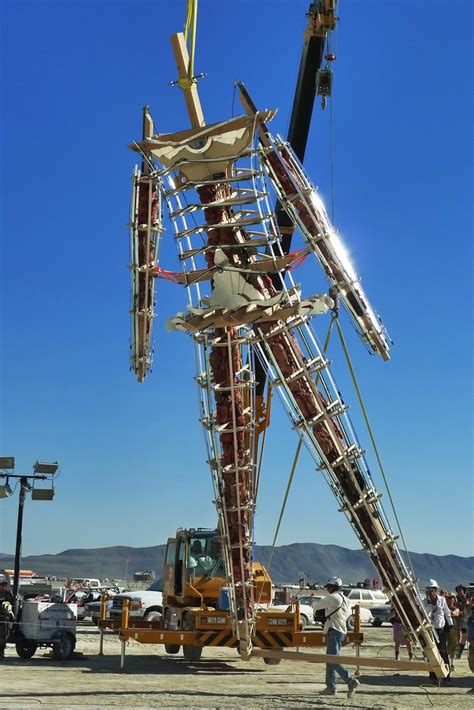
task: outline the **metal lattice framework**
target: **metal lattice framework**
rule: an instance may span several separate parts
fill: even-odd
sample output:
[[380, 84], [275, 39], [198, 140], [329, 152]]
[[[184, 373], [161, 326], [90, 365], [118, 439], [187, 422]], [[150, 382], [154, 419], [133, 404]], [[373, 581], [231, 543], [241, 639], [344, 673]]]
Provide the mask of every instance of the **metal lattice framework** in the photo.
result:
[[[281, 239], [270, 203], [276, 195], [303, 237], [307, 250], [315, 254], [369, 346], [387, 360], [389, 345], [383, 328], [365, 296], [316, 191], [287, 144], [271, 136], [264, 122], [272, 116], [249, 111], [250, 115], [172, 135], [152, 136], [138, 146], [148, 167], [145, 179], [136, 171], [133, 177], [131, 246], [132, 251], [134, 346], [132, 360], [138, 379], [143, 379], [150, 361], [153, 308], [153, 275], [159, 272], [157, 247], [161, 230], [161, 198], [168, 208], [183, 274], [175, 279], [187, 288], [188, 310], [170, 319], [170, 328], [189, 332], [195, 344], [200, 413], [215, 490], [215, 501], [223, 538], [233, 617], [243, 657], [251, 654], [256, 608], [251, 568], [253, 523], [256, 501], [256, 433], [260, 414], [256, 405], [256, 358], [281, 398], [292, 425], [305, 444], [383, 580], [391, 592], [400, 617], [434, 666], [443, 664], [415, 582], [404, 563], [343, 401], [311, 325], [313, 314], [327, 310], [320, 297], [303, 298], [294, 284], [280, 245]], [[222, 282], [229, 292], [225, 297], [219, 302], [217, 285]], [[277, 274], [279, 290], [275, 288], [269, 273]], [[147, 223], [139, 216], [146, 213]]]

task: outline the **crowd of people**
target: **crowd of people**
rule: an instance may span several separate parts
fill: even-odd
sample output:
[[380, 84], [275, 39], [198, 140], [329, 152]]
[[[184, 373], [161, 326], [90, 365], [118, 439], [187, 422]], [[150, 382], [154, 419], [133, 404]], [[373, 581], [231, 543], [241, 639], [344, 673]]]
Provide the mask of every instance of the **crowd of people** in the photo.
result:
[[[469, 642], [469, 668], [474, 674], [474, 589], [459, 584], [453, 593], [440, 589], [435, 579], [429, 579], [425, 587], [425, 596], [423, 600], [423, 606], [435, 631], [436, 641], [439, 652], [449, 671], [443, 681], [444, 685], [451, 685], [450, 675], [455, 669], [455, 661], [461, 658]], [[347, 607], [347, 600], [341, 590], [342, 582], [340, 578], [332, 577], [325, 586], [327, 595], [313, 605], [315, 609], [324, 609], [325, 613], [324, 631], [327, 636], [327, 655], [338, 656], [347, 634], [346, 620], [350, 611]], [[347, 697], [352, 697], [360, 684], [344, 665], [331, 663], [326, 665], [326, 687], [321, 693], [325, 695], [333, 695], [337, 694], [336, 675], [339, 675], [348, 688]], [[412, 641], [405, 631], [401, 620], [398, 616], [395, 607], [392, 607], [390, 619], [393, 626], [393, 636], [395, 647], [395, 660], [399, 660], [401, 646], [406, 646], [409, 660], [413, 660], [414, 656]], [[436, 674], [430, 671], [429, 676], [432, 682], [437, 682]], [[474, 695], [474, 687], [467, 692]]]
[[[449, 673], [443, 682], [450, 684], [450, 674], [455, 668], [455, 660], [461, 659], [467, 643], [469, 641], [469, 668], [474, 673], [474, 590], [470, 589], [469, 594], [466, 587], [460, 584], [455, 589], [455, 593], [440, 589], [435, 579], [429, 579], [426, 588], [426, 598], [422, 601], [435, 630], [438, 640], [437, 644], [441, 656], [449, 668]], [[434, 674], [430, 674], [431, 679], [435, 679]]]
[[[423, 601], [423, 605], [435, 629], [438, 640], [438, 648], [443, 659], [448, 666], [450, 672], [444, 682], [449, 685], [451, 672], [455, 670], [455, 661], [461, 659], [468, 641], [471, 641], [469, 651], [469, 658], [470, 668], [474, 673], [474, 635], [473, 631], [474, 619], [474, 592], [459, 584], [453, 592], [440, 588], [435, 579], [430, 579], [426, 586], [426, 595]], [[399, 660], [400, 646], [406, 646], [409, 659], [413, 660], [413, 650], [410, 638], [404, 634], [402, 624], [393, 606], [390, 619], [393, 625], [393, 636], [395, 647], [395, 658]], [[430, 674], [431, 678], [435, 679], [434, 674]], [[469, 635], [469, 626], [472, 630]]]

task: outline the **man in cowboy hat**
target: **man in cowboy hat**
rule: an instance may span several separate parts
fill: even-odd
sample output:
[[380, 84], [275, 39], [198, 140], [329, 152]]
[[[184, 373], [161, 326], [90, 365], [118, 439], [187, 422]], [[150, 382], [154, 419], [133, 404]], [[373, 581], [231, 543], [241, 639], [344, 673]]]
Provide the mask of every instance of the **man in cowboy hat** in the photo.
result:
[[[324, 586], [327, 591], [327, 595], [313, 605], [315, 609], [325, 609], [325, 618], [324, 631], [327, 637], [327, 645], [326, 654], [331, 655], [339, 655], [341, 646], [347, 636], [347, 619], [351, 612], [351, 608], [346, 596], [341, 592], [342, 582], [339, 577], [331, 577]], [[337, 694], [336, 679], [336, 672], [348, 686], [347, 698], [352, 697], [360, 683], [342, 664], [326, 664], [326, 687], [320, 694], [325, 695], [333, 695]]]

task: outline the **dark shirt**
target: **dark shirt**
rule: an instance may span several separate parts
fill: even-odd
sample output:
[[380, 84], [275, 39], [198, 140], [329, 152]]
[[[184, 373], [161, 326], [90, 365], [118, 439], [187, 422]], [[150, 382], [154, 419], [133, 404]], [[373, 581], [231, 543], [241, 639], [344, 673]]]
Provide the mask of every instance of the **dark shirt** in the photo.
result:
[[0, 604], [5, 601], [10, 602], [13, 606], [14, 599], [12, 593], [6, 589], [0, 589]]

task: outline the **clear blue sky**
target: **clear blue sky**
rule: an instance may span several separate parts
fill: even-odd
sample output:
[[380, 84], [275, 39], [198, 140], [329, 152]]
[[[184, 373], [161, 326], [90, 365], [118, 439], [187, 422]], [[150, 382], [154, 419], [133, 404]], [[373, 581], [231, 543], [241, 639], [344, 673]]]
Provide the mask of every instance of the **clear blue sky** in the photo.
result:
[[[150, 103], [158, 131], [167, 132], [189, 127], [181, 92], [167, 84], [177, 78], [168, 37], [183, 27], [186, 1], [88, 0], [52, 1], [2, 0], [2, 136], [1, 407], [0, 452], [16, 456], [18, 472], [29, 472], [36, 457], [61, 463], [54, 503], [27, 502], [23, 554], [53, 553], [72, 547], [149, 546], [161, 543], [180, 526], [215, 525], [212, 488], [198, 419], [191, 340], [181, 334], [164, 332], [164, 321], [185, 305], [185, 291], [167, 282], [158, 282], [155, 371], [141, 386], [128, 370], [129, 305], [128, 236], [129, 185], [134, 159], [126, 144], [141, 135], [141, 107]], [[472, 555], [472, 184], [472, 2], [431, 0], [341, 2], [334, 81], [336, 223], [344, 237], [366, 289], [396, 343], [389, 364], [368, 355], [345, 318], [344, 325], [408, 545], [412, 551]], [[198, 22], [196, 71], [209, 74], [199, 85], [207, 123], [231, 116], [234, 79], [244, 80], [258, 106], [280, 108], [272, 130], [286, 133], [309, 1], [201, 1]], [[278, 543], [314, 542], [358, 548], [357, 539], [307, 456], [301, 459]], [[275, 406], [257, 515], [257, 543], [270, 544], [297, 442], [283, 414]], [[329, 111], [314, 114], [305, 162], [327, 201], [330, 195]], [[17, 496], [0, 502], [0, 552], [13, 552]], [[308, 260], [298, 274], [308, 294], [326, 288], [320, 269]], [[347, 402], [356, 402], [337, 349], [333, 350], [334, 373]], [[178, 268], [169, 229], [161, 255], [164, 268]], [[368, 448], [368, 434], [359, 426], [359, 436]], [[323, 319], [315, 325], [323, 336], [327, 325]]]

